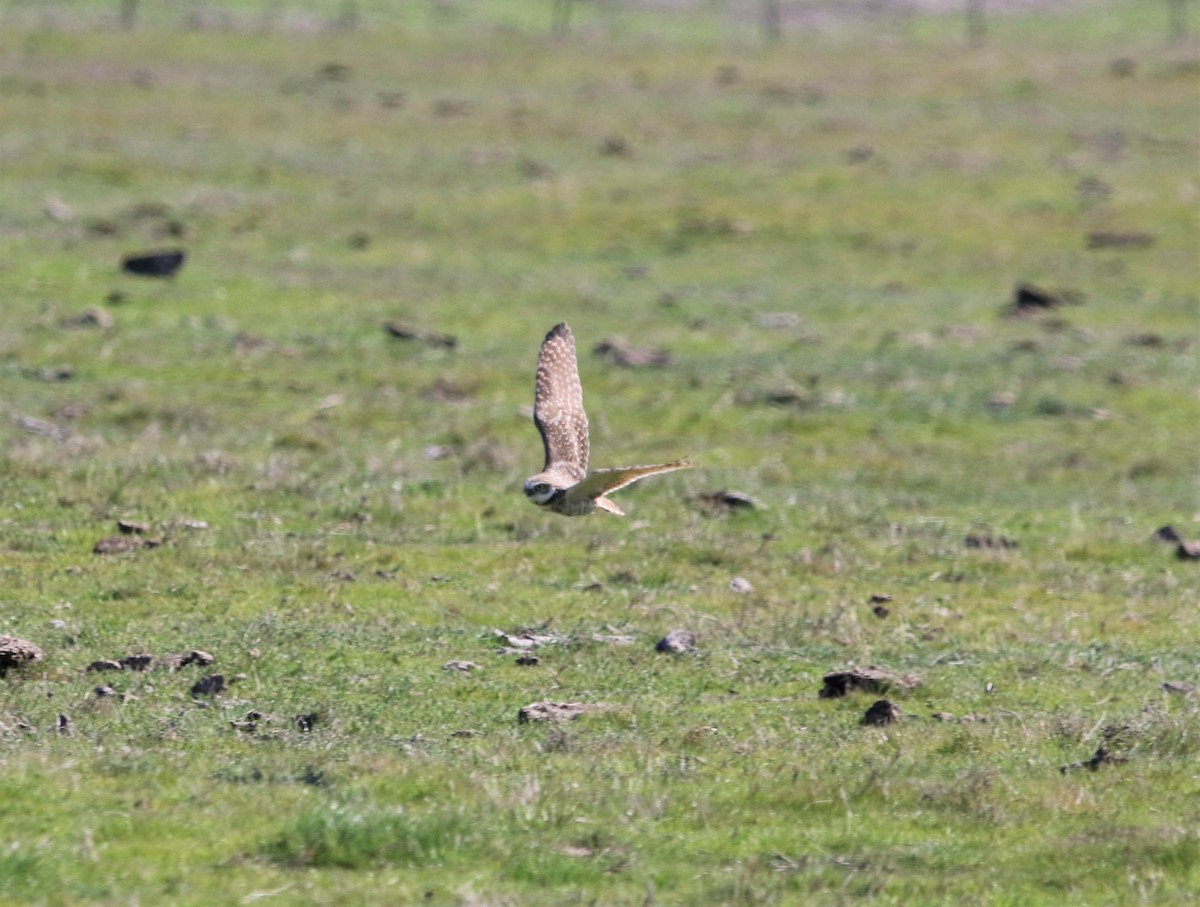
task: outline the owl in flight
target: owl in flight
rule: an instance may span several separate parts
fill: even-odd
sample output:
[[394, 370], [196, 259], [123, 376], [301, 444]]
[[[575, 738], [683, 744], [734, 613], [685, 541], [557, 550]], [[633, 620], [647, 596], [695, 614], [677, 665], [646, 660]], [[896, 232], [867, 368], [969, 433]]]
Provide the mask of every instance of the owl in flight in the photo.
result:
[[583, 407], [582, 388], [578, 373], [574, 338], [567, 323], [560, 323], [548, 333], [541, 347], [536, 374], [534, 421], [543, 440], [545, 459], [543, 470], [525, 481], [524, 494], [536, 505], [566, 516], [584, 516], [598, 508], [622, 516], [623, 512], [605, 494], [624, 487], [644, 477], [691, 467], [686, 459], [660, 465], [621, 467], [588, 472], [589, 440], [587, 418]]

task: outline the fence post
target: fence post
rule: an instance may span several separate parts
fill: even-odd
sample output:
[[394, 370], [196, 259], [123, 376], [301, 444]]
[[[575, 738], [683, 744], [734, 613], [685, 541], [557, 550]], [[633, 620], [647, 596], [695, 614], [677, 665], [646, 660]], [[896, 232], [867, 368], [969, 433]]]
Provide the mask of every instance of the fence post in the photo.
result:
[[986, 5], [986, 0], [967, 0], [966, 7], [966, 30], [968, 45], [973, 46], [981, 46], [985, 43], [987, 34]]
[[778, 42], [782, 37], [782, 13], [780, 0], [761, 0], [761, 27], [764, 40], [768, 43]]
[[1188, 36], [1187, 7], [1187, 0], [1169, 0], [1169, 40], [1173, 43], [1183, 42]]
[[565, 35], [568, 29], [571, 15], [572, 4], [572, 0], [552, 0], [552, 34], [557, 37]]

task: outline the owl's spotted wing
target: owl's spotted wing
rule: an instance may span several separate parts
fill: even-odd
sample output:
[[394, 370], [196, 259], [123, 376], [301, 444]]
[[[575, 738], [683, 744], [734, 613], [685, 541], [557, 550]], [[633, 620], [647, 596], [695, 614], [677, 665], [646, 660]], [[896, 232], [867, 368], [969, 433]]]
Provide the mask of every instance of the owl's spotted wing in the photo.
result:
[[545, 456], [543, 471], [562, 470], [578, 481], [586, 475], [589, 451], [588, 424], [583, 405], [582, 388], [578, 373], [574, 338], [566, 323], [560, 323], [548, 333], [540, 349], [536, 376], [534, 420], [543, 441]]
[[599, 499], [608, 493], [623, 488], [644, 477], [692, 467], [691, 462], [685, 459], [666, 464], [624, 467], [596, 470], [566, 491], [567, 501], [585, 500], [589, 498]]

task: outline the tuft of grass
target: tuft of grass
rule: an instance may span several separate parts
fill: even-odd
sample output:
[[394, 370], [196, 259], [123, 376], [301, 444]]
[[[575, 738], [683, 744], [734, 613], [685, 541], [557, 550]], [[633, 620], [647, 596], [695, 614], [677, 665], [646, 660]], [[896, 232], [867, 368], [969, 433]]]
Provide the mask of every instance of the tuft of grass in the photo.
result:
[[365, 804], [331, 802], [297, 816], [293, 825], [264, 847], [263, 852], [268, 858], [292, 867], [306, 866], [320, 868], [362, 869], [383, 864], [405, 867], [435, 866], [447, 869], [460, 862], [467, 842], [472, 836], [473, 825], [466, 817], [441, 814], [413, 817], [397, 812], [388, 813]]

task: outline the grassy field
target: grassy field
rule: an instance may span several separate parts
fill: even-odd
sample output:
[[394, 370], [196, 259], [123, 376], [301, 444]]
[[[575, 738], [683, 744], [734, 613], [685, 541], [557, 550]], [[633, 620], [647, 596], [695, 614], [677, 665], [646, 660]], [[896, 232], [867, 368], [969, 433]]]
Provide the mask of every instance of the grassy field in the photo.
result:
[[[735, 904], [1169, 905], [1194, 903], [1200, 884], [1200, 568], [1153, 535], [1162, 524], [1200, 538], [1200, 66], [1194, 46], [1165, 42], [1164, 4], [1115, 0], [994, 16], [986, 45], [966, 47], [958, 16], [842, 21], [765, 48], [704, 13], [581, 6], [567, 39], [549, 40], [544, 5], [411, 4], [391, 21], [366, 4], [358, 28], [264, 26], [250, 5], [217, 29], [153, 12], [131, 32], [110, 27], [116, 4], [10, 5], [0, 39], [0, 632], [36, 643], [45, 657], [0, 680], [0, 904]], [[650, 480], [616, 495], [629, 516], [564, 519], [529, 506], [520, 485], [542, 462], [530, 411], [538, 343], [562, 319], [578, 337], [595, 467], [693, 457], [698, 468]], [[860, 723], [879, 693], [820, 698], [826, 672], [871, 664], [921, 680], [888, 693], [901, 718], [882, 728]], [[166, 281], [122, 274], [123, 255], [166, 246], [187, 249], [183, 270]], [[210, 652], [214, 664], [89, 672], [95, 660]], [[613, 339], [670, 355], [663, 367], [624, 368], [592, 348]], [[518, 709], [542, 700], [591, 706], [576, 720], [519, 723]], [[157, 545], [95, 555], [120, 520], [137, 522]], [[695, 633], [694, 652], [660, 655], [654, 644], [673, 628]], [[1012, 312], [1020, 284], [1047, 291], [1050, 307]], [[756, 507], [730, 511], [705, 496], [725, 489], [751, 496]], [[192, 686], [218, 672], [227, 686], [214, 696]]]

